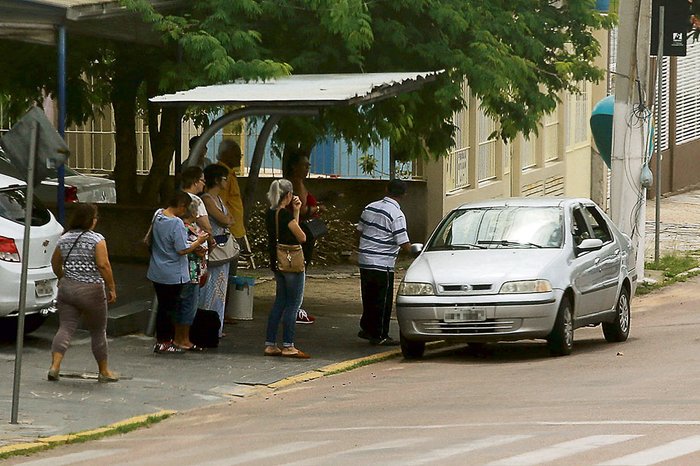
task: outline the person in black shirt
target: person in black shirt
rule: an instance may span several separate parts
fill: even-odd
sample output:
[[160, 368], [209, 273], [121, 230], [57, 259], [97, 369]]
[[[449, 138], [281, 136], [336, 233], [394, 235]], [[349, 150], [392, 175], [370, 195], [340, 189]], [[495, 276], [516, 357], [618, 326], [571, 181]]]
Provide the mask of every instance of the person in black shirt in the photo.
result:
[[[266, 214], [266, 227], [268, 235], [268, 248], [270, 259], [270, 266], [274, 274], [276, 282], [276, 293], [275, 300], [268, 318], [264, 355], [269, 356], [280, 356], [307, 359], [311, 357], [294, 346], [295, 323], [297, 310], [302, 302], [305, 278], [305, 272], [281, 272], [277, 269], [276, 250], [277, 243], [293, 245], [302, 244], [306, 241], [306, 236], [299, 224], [299, 214], [302, 203], [298, 196], [294, 196], [292, 183], [284, 178], [272, 182], [267, 194], [270, 207]], [[281, 350], [277, 345], [277, 331], [281, 320], [283, 324], [283, 344]], [[286, 208], [291, 205], [291, 212]]]

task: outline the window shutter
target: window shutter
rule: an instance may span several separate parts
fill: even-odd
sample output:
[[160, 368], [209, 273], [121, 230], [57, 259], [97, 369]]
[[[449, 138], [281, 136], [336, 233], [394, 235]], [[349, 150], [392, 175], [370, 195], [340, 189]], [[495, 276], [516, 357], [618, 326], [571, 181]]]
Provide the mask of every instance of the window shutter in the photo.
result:
[[700, 88], [700, 68], [698, 65], [698, 59], [700, 59], [700, 43], [689, 41], [687, 45], [687, 57], [677, 57], [677, 92], [676, 107], [677, 111], [676, 134], [676, 143], [680, 144], [692, 141], [700, 138], [700, 106], [698, 103], [698, 91]]

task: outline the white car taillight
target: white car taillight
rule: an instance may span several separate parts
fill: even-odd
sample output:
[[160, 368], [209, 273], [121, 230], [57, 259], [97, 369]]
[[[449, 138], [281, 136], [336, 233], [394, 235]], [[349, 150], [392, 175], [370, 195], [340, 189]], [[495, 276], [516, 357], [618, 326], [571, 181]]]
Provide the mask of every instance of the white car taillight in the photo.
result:
[[20, 256], [15, 243], [14, 239], [0, 236], [0, 260], [11, 262], [20, 262]]

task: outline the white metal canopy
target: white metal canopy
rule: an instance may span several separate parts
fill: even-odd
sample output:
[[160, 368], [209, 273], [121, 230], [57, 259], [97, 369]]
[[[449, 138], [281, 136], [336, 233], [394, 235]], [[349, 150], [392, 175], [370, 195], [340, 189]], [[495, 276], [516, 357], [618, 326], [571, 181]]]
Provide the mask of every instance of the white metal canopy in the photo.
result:
[[[56, 26], [64, 26], [68, 33], [116, 40], [125, 42], [140, 43], [158, 46], [163, 44], [161, 34], [154, 30], [151, 25], [142, 20], [140, 14], [129, 10], [117, 0], [0, 0], [0, 39], [6, 39], [52, 45], [56, 43]], [[160, 12], [167, 12], [185, 4], [184, 0], [148, 0]]]
[[151, 102], [161, 105], [223, 105], [238, 104], [247, 106], [284, 107], [300, 107], [362, 104], [371, 102], [420, 88], [427, 82], [433, 81], [442, 71], [402, 72], [351, 74], [314, 74], [286, 76], [265, 81], [237, 82], [226, 84], [204, 86], [151, 98]]

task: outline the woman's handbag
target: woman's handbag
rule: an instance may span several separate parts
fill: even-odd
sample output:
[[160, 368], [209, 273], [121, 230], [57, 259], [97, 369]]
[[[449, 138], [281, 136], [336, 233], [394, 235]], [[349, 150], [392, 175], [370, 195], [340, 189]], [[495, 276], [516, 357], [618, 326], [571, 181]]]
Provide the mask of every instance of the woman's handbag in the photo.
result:
[[303, 251], [301, 245], [289, 245], [279, 243], [279, 208], [276, 213], [276, 249], [277, 269], [281, 272], [299, 273], [305, 271], [305, 265]]
[[328, 233], [328, 229], [326, 224], [320, 217], [314, 217], [309, 219], [302, 222], [302, 227], [307, 236], [309, 236], [311, 240], [315, 240], [324, 236]]
[[208, 280], [209, 276], [209, 272], [208, 271], [201, 274], [201, 276], [199, 278], [199, 286], [200, 288], [205, 286]]
[[209, 258], [208, 265], [214, 267], [238, 260], [238, 257], [240, 253], [240, 246], [232, 235], [228, 234], [223, 235], [218, 235], [214, 237], [217, 243], [215, 248], [212, 249], [209, 253]]

